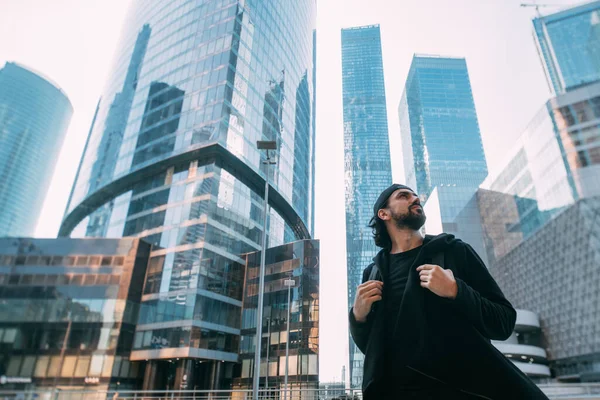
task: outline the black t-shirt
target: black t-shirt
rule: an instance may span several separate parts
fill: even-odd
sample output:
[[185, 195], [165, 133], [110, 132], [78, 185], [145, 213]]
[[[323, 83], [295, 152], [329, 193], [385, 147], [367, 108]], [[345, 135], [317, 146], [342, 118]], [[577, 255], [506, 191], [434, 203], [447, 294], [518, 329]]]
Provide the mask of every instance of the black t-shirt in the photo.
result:
[[[409, 272], [410, 268], [417, 267], [414, 263], [417, 256], [421, 250], [421, 246], [405, 252], [394, 254], [390, 254], [389, 263], [389, 272], [383, 289], [384, 293], [385, 323], [385, 359], [386, 365], [385, 372], [387, 376], [385, 381], [392, 382], [395, 387], [395, 391], [401, 390], [418, 391], [428, 389], [435, 385], [435, 382], [430, 382], [412, 371], [396, 363], [396, 344], [393, 334], [402, 300], [408, 280]], [[397, 329], [410, 329], [409, 327], [401, 326]]]
[[[389, 255], [389, 262], [388, 277], [383, 288], [384, 294], [384, 303], [386, 319], [385, 326], [386, 340], [391, 340], [396, 321], [396, 317], [398, 314], [408, 279], [409, 271], [415, 260], [422, 246], [400, 253]], [[387, 346], [385, 348], [392, 348]]]

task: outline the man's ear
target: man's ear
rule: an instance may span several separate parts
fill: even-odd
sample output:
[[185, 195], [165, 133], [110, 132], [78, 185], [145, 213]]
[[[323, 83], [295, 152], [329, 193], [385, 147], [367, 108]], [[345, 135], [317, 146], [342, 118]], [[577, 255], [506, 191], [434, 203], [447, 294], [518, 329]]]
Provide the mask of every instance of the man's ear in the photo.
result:
[[384, 209], [380, 209], [378, 212], [378, 217], [382, 220], [384, 221], [390, 219], [390, 215], [389, 211]]

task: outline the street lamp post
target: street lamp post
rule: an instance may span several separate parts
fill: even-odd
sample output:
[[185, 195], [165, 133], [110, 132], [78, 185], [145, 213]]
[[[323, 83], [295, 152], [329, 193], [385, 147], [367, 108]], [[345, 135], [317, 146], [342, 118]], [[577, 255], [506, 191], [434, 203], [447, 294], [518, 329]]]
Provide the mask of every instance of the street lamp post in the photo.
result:
[[[67, 311], [67, 318], [68, 322], [66, 331], [63, 340], [60, 353], [60, 359], [59, 357], [61, 364], [61, 371], [64, 365], [65, 353], [67, 347], [72, 325], [71, 310]], [[57, 384], [58, 378], [60, 374], [58, 373], [57, 373], [54, 380], [54, 385], [55, 389], [57, 388]]]
[[277, 151], [277, 143], [274, 141], [257, 141], [257, 146], [258, 150], [266, 150], [266, 159], [262, 162], [266, 165], [265, 178], [265, 184], [263, 230], [261, 257], [261, 261], [259, 275], [259, 280], [257, 318], [256, 324], [255, 353], [253, 383], [253, 399], [258, 400], [260, 373], [261, 348], [263, 313], [264, 287], [265, 269], [267, 238], [268, 208], [269, 180], [269, 174], [270, 166], [276, 163], [270, 156], [269, 150]]
[[296, 285], [294, 279], [288, 279], [284, 281], [284, 285], [288, 287], [288, 296], [287, 307], [288, 305], [287, 314], [287, 335], [286, 346], [285, 367], [284, 390], [284, 400], [288, 399], [287, 398], [288, 386], [288, 379], [289, 357], [290, 330], [290, 320], [291, 298], [291, 288]]
[[269, 376], [269, 353], [270, 347], [271, 327], [271, 318], [267, 317], [268, 330], [267, 335], [267, 341], [266, 362], [266, 374], [265, 385], [265, 389], [268, 389], [269, 384], [268, 380]]

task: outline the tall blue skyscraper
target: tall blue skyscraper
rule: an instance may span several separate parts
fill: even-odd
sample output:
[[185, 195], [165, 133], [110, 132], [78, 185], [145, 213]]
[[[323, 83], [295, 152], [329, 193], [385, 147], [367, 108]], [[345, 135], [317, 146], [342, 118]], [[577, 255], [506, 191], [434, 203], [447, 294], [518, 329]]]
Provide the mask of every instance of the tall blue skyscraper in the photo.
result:
[[595, 1], [546, 16], [535, 18], [533, 22], [537, 47], [546, 75], [548, 83], [553, 94], [558, 95], [577, 87], [600, 80], [600, 1]]
[[[387, 117], [381, 42], [379, 25], [342, 29], [343, 118], [344, 122], [346, 236], [348, 300], [350, 306], [354, 302], [357, 285], [361, 284], [362, 272], [371, 261], [377, 252], [368, 223], [373, 214], [372, 208], [380, 192], [392, 183]], [[352, 387], [359, 387], [362, 381], [363, 367], [363, 356], [350, 337], [350, 377]]]
[[441, 210], [441, 216], [445, 231], [453, 231], [453, 220], [467, 203], [487, 175], [487, 167], [465, 59], [415, 55], [413, 59], [398, 111], [400, 120], [404, 166], [408, 184], [414, 186], [424, 201], [437, 186]]
[[57, 159], [73, 112], [73, 107], [63, 90], [56, 84], [39, 73], [17, 63], [8, 62], [0, 71], [0, 236], [32, 236], [49, 186]]
[[[276, 140], [279, 145], [276, 168], [270, 168], [268, 247], [272, 247], [296, 240], [309, 238], [313, 229], [314, 107], [313, 55], [316, 1], [276, 2], [261, 0], [218, 0], [206, 1], [168, 0], [140, 1], [134, 1], [126, 21], [115, 64], [94, 121], [59, 235], [68, 237], [140, 237], [160, 248], [152, 252], [144, 293], [142, 310], [133, 342], [132, 360], [147, 360], [144, 389], [174, 384], [163, 380], [173, 375], [177, 386], [213, 388], [227, 386], [238, 359], [240, 341], [254, 344], [254, 334], [242, 336], [241, 317], [245, 268], [242, 255], [260, 250], [263, 231], [263, 199], [266, 174], [265, 155], [256, 149], [256, 140]], [[266, 298], [265, 305], [287, 309], [287, 298]], [[292, 313], [295, 322], [301, 317]]]

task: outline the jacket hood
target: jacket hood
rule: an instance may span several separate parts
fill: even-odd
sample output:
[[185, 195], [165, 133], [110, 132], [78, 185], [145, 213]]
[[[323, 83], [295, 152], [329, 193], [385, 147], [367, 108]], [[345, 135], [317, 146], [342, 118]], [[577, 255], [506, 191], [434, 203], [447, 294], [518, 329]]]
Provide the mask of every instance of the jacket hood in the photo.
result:
[[[438, 235], [425, 235], [422, 250], [425, 250], [428, 254], [432, 254], [440, 252], [445, 250], [451, 247], [458, 242], [460, 242], [460, 239], [457, 239], [453, 234], [442, 233]], [[384, 266], [388, 263], [383, 261], [386, 260], [389, 254], [389, 249], [381, 249], [373, 259], [374, 263], [379, 266]]]

